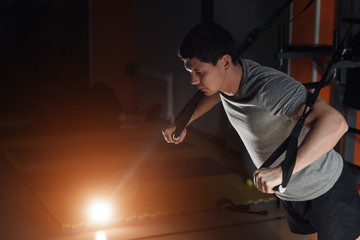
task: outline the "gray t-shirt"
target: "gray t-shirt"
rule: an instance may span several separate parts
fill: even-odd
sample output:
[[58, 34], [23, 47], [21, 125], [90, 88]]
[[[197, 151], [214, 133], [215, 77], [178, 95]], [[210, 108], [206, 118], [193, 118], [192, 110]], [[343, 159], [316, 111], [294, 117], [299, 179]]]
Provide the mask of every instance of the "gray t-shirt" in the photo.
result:
[[[231, 123], [238, 133], [255, 165], [259, 168], [275, 150], [289, 135], [295, 124], [290, 118], [293, 114], [306, 100], [308, 92], [302, 84], [284, 73], [268, 67], [262, 66], [253, 61], [242, 59], [241, 62], [243, 69], [243, 77], [238, 91], [236, 95], [231, 97], [224, 94], [220, 94], [222, 103], [226, 113]], [[279, 198], [290, 201], [303, 201], [313, 199], [325, 193], [335, 184], [341, 173], [343, 165], [343, 161], [340, 155], [336, 151], [332, 150], [313, 163], [297, 173], [293, 174], [284, 193], [276, 193]], [[299, 140], [300, 145], [308, 131], [305, 127], [301, 132]], [[285, 153], [271, 166], [273, 167], [278, 166], [284, 159]]]

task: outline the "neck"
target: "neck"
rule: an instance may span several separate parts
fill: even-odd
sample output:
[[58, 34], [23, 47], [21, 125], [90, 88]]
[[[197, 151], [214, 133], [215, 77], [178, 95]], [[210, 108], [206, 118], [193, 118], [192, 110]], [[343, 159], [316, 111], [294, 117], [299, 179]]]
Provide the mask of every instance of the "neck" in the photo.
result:
[[243, 75], [243, 72], [242, 67], [240, 63], [236, 64], [238, 65], [231, 65], [231, 66], [228, 70], [226, 79], [224, 87], [223, 93], [229, 96], [234, 96], [238, 92]]

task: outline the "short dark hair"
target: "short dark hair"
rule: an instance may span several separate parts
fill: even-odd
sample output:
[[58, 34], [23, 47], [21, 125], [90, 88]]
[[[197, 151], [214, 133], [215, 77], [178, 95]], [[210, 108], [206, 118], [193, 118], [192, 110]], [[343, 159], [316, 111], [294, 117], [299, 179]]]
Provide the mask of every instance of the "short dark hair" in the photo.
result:
[[227, 54], [231, 56], [233, 64], [237, 64], [237, 48], [235, 42], [231, 33], [224, 28], [218, 24], [211, 22], [206, 23], [201, 23], [191, 28], [189, 32], [185, 37], [179, 49], [178, 54], [179, 57], [184, 60], [189, 59], [196, 58], [203, 62], [211, 63], [215, 66], [218, 60], [223, 56]]

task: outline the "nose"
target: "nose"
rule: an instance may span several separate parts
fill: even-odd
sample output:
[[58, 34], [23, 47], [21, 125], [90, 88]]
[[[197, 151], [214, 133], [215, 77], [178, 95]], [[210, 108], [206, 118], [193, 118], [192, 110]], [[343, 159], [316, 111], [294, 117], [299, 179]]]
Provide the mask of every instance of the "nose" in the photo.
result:
[[197, 74], [192, 73], [191, 76], [191, 83], [192, 85], [196, 85], [200, 83], [200, 80], [198, 76], [195, 75]]

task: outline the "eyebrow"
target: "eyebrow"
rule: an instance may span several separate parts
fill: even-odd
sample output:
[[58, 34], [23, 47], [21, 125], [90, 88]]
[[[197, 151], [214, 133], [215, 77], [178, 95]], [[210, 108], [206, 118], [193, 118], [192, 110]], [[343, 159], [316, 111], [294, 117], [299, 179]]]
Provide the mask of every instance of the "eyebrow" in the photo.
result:
[[193, 72], [193, 71], [196, 72], [200, 72], [204, 71], [203, 69], [196, 67], [193, 69], [190, 68], [194, 65], [192, 64], [188, 61], [187, 60], [184, 64], [184, 65], [186, 69], [187, 70]]
[[185, 65], [184, 65], [187, 70], [192, 72], [196, 72], [203, 71], [201, 69], [197, 68], [191, 69], [192, 65], [190, 64], [186, 64], [185, 62]]

